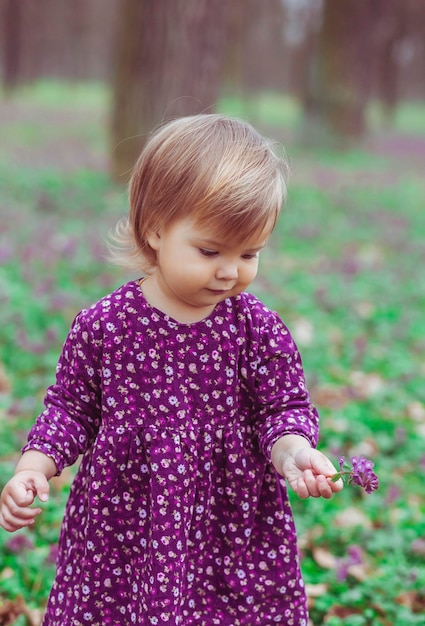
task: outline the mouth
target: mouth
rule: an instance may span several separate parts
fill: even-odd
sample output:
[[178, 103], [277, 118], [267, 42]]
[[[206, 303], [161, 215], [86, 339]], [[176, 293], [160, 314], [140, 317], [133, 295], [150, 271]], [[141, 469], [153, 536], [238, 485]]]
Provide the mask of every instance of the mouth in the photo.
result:
[[227, 289], [213, 289], [207, 288], [207, 291], [213, 295], [221, 296], [229, 292], [231, 290]]

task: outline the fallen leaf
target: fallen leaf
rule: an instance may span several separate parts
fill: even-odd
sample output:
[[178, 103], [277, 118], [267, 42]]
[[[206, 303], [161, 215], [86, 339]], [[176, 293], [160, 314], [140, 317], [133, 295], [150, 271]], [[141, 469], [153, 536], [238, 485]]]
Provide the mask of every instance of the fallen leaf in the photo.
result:
[[336, 515], [334, 521], [335, 526], [343, 528], [351, 527], [360, 526], [364, 528], [372, 528], [373, 525], [371, 521], [367, 516], [361, 509], [354, 507], [348, 507]]
[[335, 385], [323, 385], [311, 389], [311, 395], [313, 403], [319, 407], [333, 408], [335, 409], [342, 408], [348, 404], [350, 400], [350, 397], [347, 388]]
[[418, 401], [412, 401], [407, 407], [406, 411], [408, 416], [412, 419], [418, 422], [425, 423], [425, 405]]
[[361, 371], [353, 371], [350, 375], [349, 379], [353, 389], [359, 398], [366, 399], [378, 395], [385, 387], [385, 382], [380, 374], [372, 372], [368, 373]]
[[349, 451], [350, 456], [364, 456], [370, 458], [376, 457], [379, 452], [379, 449], [376, 440], [370, 438], [366, 438], [358, 444], [352, 447]]
[[362, 613], [363, 611], [359, 609], [354, 609], [349, 607], [345, 607], [340, 605], [337, 605], [332, 607], [325, 617], [324, 620], [325, 625], [333, 617], [338, 617], [344, 619], [352, 615], [357, 615]]
[[310, 584], [307, 583], [305, 586], [306, 590], [307, 597], [312, 599], [315, 598], [320, 597], [325, 594], [328, 590], [328, 585], [324, 583]]
[[349, 565], [347, 569], [347, 573], [354, 578], [359, 581], [364, 581], [370, 577], [370, 569], [369, 564], [363, 563], [361, 564], [357, 564]]
[[8, 393], [11, 389], [11, 383], [9, 378], [7, 375], [6, 370], [4, 365], [0, 362], [0, 394], [4, 393]]
[[337, 559], [332, 553], [325, 549], [321, 547], [315, 547], [312, 551], [313, 558], [318, 565], [326, 569], [334, 569], [337, 565]]
[[291, 331], [297, 343], [301, 346], [309, 346], [312, 344], [314, 336], [314, 329], [312, 324], [310, 320], [303, 318], [299, 318], [292, 322]]
[[303, 550], [311, 547], [317, 539], [323, 536], [323, 528], [318, 525], [313, 526], [304, 532], [299, 536], [298, 543], [299, 548]]
[[0, 626], [10, 626], [14, 624], [20, 615], [24, 615], [26, 617], [28, 626], [40, 626], [42, 621], [42, 612], [36, 609], [32, 609], [27, 606], [22, 597], [19, 597], [14, 600], [5, 600], [0, 598]]
[[406, 606], [414, 613], [416, 614], [425, 612], [425, 594], [417, 591], [412, 590], [410, 591], [405, 591], [395, 598], [396, 602], [401, 605]]

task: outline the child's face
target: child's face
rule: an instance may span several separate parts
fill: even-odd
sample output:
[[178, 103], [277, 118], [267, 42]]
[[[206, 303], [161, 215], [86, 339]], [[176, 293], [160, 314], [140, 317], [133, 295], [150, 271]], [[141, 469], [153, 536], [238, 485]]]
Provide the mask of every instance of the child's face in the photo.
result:
[[259, 252], [266, 244], [270, 229], [240, 244], [233, 245], [227, 238], [225, 243], [204, 227], [197, 226], [191, 219], [180, 219], [160, 232], [153, 234], [147, 239], [157, 255], [157, 265], [154, 272], [146, 282], [145, 295], [152, 304], [177, 320], [189, 322], [206, 317], [220, 301], [244, 291], [254, 279], [257, 273]]

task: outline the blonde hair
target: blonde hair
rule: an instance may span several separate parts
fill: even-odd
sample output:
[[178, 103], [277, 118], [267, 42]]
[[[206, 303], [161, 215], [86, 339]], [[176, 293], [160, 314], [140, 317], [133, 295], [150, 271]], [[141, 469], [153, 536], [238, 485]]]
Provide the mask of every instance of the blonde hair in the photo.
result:
[[273, 229], [286, 196], [287, 163], [283, 155], [278, 153], [277, 145], [262, 136], [248, 123], [217, 114], [202, 114], [177, 119], [166, 124], [153, 134], [146, 144], [134, 168], [129, 187], [130, 210], [127, 218], [119, 222], [114, 235], [115, 247], [112, 251], [113, 260], [118, 264], [148, 272], [156, 266], [156, 254], [147, 241], [148, 235], [165, 228], [178, 219], [191, 217], [198, 226], [206, 227], [223, 240], [234, 239], [236, 244], [255, 234]]

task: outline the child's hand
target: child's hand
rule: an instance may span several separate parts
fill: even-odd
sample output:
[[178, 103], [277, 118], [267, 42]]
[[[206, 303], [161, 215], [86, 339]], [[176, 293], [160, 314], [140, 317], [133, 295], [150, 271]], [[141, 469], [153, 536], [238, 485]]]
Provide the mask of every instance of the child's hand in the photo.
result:
[[0, 497], [0, 524], [6, 531], [13, 532], [19, 529], [33, 524], [36, 516], [42, 512], [42, 508], [29, 508], [34, 501], [36, 496], [43, 502], [47, 502], [49, 495], [49, 484], [45, 475], [41, 472], [30, 470], [21, 470], [5, 485]]
[[326, 456], [319, 451], [309, 447], [302, 447], [294, 450], [292, 454], [287, 455], [282, 465], [282, 473], [292, 488], [301, 498], [318, 497], [331, 498], [334, 493], [340, 491], [343, 487], [343, 483], [341, 479], [333, 483], [331, 477], [338, 472]]

